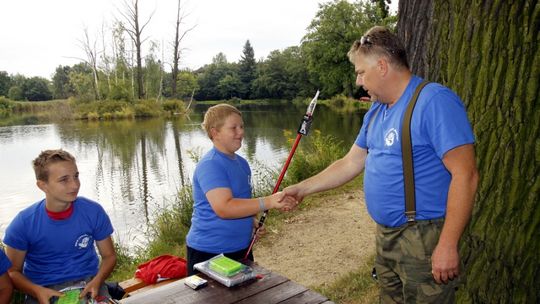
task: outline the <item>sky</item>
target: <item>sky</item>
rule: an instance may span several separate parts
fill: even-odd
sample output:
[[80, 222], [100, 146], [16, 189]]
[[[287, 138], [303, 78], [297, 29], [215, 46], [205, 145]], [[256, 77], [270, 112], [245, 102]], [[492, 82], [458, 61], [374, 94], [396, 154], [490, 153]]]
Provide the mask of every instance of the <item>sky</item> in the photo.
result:
[[[41, 76], [50, 79], [58, 65], [73, 65], [80, 62], [85, 56], [80, 42], [86, 27], [92, 40], [101, 40], [101, 27], [109, 28], [115, 19], [121, 19], [120, 11], [124, 11], [124, 3], [133, 0], [1, 0], [0, 5], [0, 71], [4, 71], [11, 75], [21, 74], [27, 77]], [[298, 45], [319, 8], [319, 3], [325, 3], [329, 0], [182, 0], [182, 8], [185, 13], [184, 24], [185, 28], [195, 27], [186, 36], [182, 42], [185, 49], [180, 63], [181, 67], [196, 69], [211, 62], [213, 57], [220, 52], [224, 53], [229, 62], [237, 62], [240, 58], [245, 43], [248, 39], [253, 47], [256, 59], [265, 58], [272, 51]], [[169, 64], [172, 58], [171, 43], [174, 38], [177, 0], [139, 0], [140, 21], [144, 22], [153, 15], [142, 35], [148, 39], [143, 45], [143, 56], [148, 53], [147, 49], [150, 40], [164, 46], [164, 61]], [[164, 69], [170, 71], [170, 66]]]

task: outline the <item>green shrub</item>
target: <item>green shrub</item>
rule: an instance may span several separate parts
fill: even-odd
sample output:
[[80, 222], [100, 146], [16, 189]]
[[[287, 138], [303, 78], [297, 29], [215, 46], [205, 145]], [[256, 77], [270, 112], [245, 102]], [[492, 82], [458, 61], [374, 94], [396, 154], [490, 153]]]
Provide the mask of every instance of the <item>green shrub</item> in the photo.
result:
[[0, 96], [0, 117], [5, 117], [9, 116], [12, 112], [12, 109], [14, 106], [13, 102], [12, 102], [8, 99], [2, 96]]
[[153, 117], [158, 116], [162, 113], [160, 105], [155, 101], [153, 100], [141, 100], [143, 101], [138, 101], [134, 106], [135, 116], [138, 117]]
[[[332, 163], [345, 155], [346, 151], [341, 141], [330, 135], [322, 136], [320, 130], [314, 130], [310, 135], [305, 138], [305, 142], [298, 148], [290, 165], [289, 166], [284, 182], [285, 185], [289, 185], [297, 183], [318, 173]], [[292, 132], [287, 130], [285, 136], [288, 137], [291, 144], [291, 146], [295, 139], [291, 137]]]
[[105, 101], [97, 101], [92, 103], [96, 108], [97, 106], [97, 111], [100, 115], [104, 115], [106, 113], [113, 113], [118, 111], [122, 111], [126, 106], [127, 108], [127, 103], [122, 101], [117, 101], [107, 100]]
[[100, 117], [98, 113], [96, 112], [88, 112], [86, 115], [86, 119], [91, 120], [99, 120]]
[[319, 100], [319, 103], [327, 106], [334, 111], [339, 112], [343, 112], [347, 113], [359, 111], [357, 110], [361, 109], [367, 109], [371, 106], [371, 102], [362, 102], [358, 100], [348, 97], [344, 95], [340, 94], [333, 97], [327, 100]]
[[185, 111], [185, 106], [183, 101], [179, 100], [175, 100], [171, 99], [172, 100], [167, 100], [163, 101], [162, 105], [162, 109], [167, 112], [171, 114], [184, 113]]
[[149, 243], [142, 248], [138, 248], [137, 253], [138, 260], [148, 260], [166, 253], [181, 256], [185, 256], [185, 239], [191, 225], [191, 219], [193, 208], [193, 202], [191, 185], [189, 184], [179, 191], [177, 199], [169, 208], [159, 211], [148, 235]]
[[114, 112], [113, 117], [119, 119], [133, 119], [135, 116], [134, 108], [127, 106], [120, 111], [118, 111]]

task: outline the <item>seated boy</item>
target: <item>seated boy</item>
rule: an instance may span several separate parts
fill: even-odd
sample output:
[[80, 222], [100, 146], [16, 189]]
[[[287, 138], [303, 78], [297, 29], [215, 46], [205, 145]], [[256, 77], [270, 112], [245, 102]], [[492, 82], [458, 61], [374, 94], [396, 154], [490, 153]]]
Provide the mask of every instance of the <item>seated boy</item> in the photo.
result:
[[6, 304], [10, 303], [13, 290], [12, 283], [9, 277], [7, 272], [11, 265], [9, 260], [2, 249], [0, 249], [0, 304]]
[[[60, 149], [43, 151], [33, 162], [38, 187], [45, 193], [45, 198], [21, 211], [7, 227], [4, 240], [7, 255], [13, 264], [8, 272], [15, 287], [27, 295], [25, 303], [48, 303], [54, 297], [58, 297], [63, 295], [59, 290], [84, 282], [85, 286], [80, 296], [95, 298], [99, 295], [109, 297], [104, 282], [116, 265], [116, 256], [111, 236], [113, 228], [108, 216], [99, 204], [86, 198], [77, 196], [80, 187], [79, 174], [74, 156]], [[101, 265], [93, 243], [96, 243], [101, 259]]]

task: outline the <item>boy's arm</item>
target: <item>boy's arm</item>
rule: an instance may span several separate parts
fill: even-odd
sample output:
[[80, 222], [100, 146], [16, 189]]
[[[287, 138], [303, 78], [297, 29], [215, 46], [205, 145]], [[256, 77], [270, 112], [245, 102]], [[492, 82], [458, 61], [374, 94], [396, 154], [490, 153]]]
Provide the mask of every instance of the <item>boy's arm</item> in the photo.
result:
[[59, 292], [33, 283], [27, 278], [23, 275], [22, 270], [26, 254], [26, 251], [17, 250], [9, 246], [5, 247], [6, 254], [11, 261], [12, 265], [8, 272], [11, 279], [15, 287], [24, 293], [28, 294], [32, 296], [37, 299], [39, 303], [48, 303], [49, 299], [55, 296], [62, 296], [63, 294]]
[[113, 242], [110, 236], [103, 240], [96, 242], [101, 259], [101, 263], [98, 272], [94, 278], [86, 285], [85, 289], [81, 292], [81, 297], [85, 296], [89, 292], [92, 298], [94, 298], [99, 294], [100, 287], [112, 272], [116, 264], [116, 255]]
[[6, 304], [10, 303], [12, 295], [13, 290], [13, 286], [11, 281], [7, 272], [1, 275], [0, 276], [0, 304]]

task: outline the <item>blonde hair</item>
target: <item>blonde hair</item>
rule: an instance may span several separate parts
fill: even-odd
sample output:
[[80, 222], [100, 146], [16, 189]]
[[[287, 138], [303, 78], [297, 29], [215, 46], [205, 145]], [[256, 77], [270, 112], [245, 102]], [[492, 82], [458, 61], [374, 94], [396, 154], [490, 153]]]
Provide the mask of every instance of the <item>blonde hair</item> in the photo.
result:
[[226, 118], [233, 114], [237, 114], [240, 116], [242, 116], [241, 112], [235, 107], [231, 105], [222, 103], [224, 104], [219, 104], [211, 107], [207, 110], [204, 116], [204, 120], [201, 125], [206, 132], [209, 138], [212, 139], [211, 130], [212, 128], [219, 129], [224, 125]]
[[383, 26], [375, 26], [368, 30], [365, 35], [358, 40], [354, 42], [347, 54], [350, 61], [354, 64], [357, 57], [361, 55], [368, 56], [385, 56], [391, 64], [398, 68], [404, 68], [409, 69], [409, 65], [405, 48], [399, 38], [393, 33]]
[[63, 161], [69, 161], [75, 163], [75, 158], [68, 152], [61, 149], [56, 149], [54, 150], [46, 150], [41, 152], [37, 158], [32, 161], [33, 168], [35, 173], [36, 179], [47, 182], [48, 181], [49, 173], [48, 166], [51, 164]]

